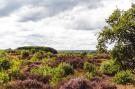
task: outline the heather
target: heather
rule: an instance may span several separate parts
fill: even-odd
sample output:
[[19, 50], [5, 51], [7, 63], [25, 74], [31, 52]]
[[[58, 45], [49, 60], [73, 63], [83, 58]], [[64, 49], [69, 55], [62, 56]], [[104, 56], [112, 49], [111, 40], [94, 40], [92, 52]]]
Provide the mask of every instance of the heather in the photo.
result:
[[0, 55], [0, 83], [2, 88], [5, 89], [117, 89], [117, 85], [120, 84], [133, 84], [134, 80], [134, 77], [131, 71], [126, 71], [124, 72], [116, 62], [111, 59], [111, 55], [108, 53], [87, 52], [83, 53], [84, 52], [74, 52], [76, 53], [68, 52], [60, 52], [58, 51], [54, 53], [51, 51], [37, 50], [24, 49], [20, 48], [22, 49], [10, 49], [2, 51]]

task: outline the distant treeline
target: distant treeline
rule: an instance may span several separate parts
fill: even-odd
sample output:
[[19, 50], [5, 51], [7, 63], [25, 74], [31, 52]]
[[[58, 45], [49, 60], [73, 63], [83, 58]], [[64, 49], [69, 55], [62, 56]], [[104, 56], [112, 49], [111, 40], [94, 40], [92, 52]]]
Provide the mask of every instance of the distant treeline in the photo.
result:
[[23, 47], [20, 47], [15, 50], [27, 50], [40, 51], [50, 52], [54, 54], [57, 54], [57, 50], [54, 49], [50, 47], [46, 47], [36, 46], [27, 46]]

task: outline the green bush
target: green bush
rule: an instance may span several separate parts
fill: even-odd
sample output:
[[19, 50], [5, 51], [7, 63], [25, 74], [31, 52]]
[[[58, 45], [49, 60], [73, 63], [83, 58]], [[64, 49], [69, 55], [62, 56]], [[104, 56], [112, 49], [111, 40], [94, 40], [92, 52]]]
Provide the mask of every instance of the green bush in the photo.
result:
[[31, 74], [43, 75], [44, 76], [48, 75], [52, 75], [54, 71], [53, 72], [54, 69], [48, 66], [41, 66], [37, 68], [32, 68], [30, 72], [31, 72]]
[[11, 64], [9, 60], [5, 58], [0, 58], [0, 70], [6, 70], [10, 68], [11, 66]]
[[9, 74], [12, 79], [23, 79], [21, 78], [22, 76], [22, 75], [20, 71], [20, 68], [18, 66], [14, 66], [9, 70]]
[[73, 68], [70, 64], [65, 63], [61, 63], [57, 66], [59, 67], [54, 68], [54, 71], [53, 76], [51, 80], [51, 84], [55, 85], [65, 77], [69, 75], [74, 73], [74, 69]]
[[85, 76], [86, 76], [86, 78], [90, 79], [94, 77], [96, 75], [91, 72], [87, 72]]
[[6, 55], [6, 54], [5, 50], [0, 50], [0, 57], [5, 57]]
[[133, 77], [133, 73], [132, 75], [131, 71], [127, 70], [125, 71], [121, 71], [116, 74], [114, 78], [114, 82], [118, 83], [119, 84], [123, 84], [132, 83], [134, 81]]
[[114, 60], [107, 60], [109, 61], [105, 61], [101, 64], [100, 68], [101, 72], [108, 75], [112, 75], [116, 74], [119, 70], [119, 65], [117, 63], [116, 64]]
[[56, 68], [56, 72], [58, 69], [59, 71], [63, 71], [64, 72], [63, 76], [66, 76], [70, 74], [73, 74], [74, 72], [73, 66], [69, 65], [71, 64], [64, 63], [63, 63], [59, 64], [60, 65]]
[[31, 59], [31, 60], [36, 61], [38, 61], [44, 58], [43, 57], [44, 55], [42, 54], [44, 54], [41, 50], [40, 52], [36, 52]]
[[46, 76], [48, 75], [51, 76], [50, 82], [53, 84], [55, 84], [59, 81], [63, 79], [62, 78], [66, 77], [67, 75], [75, 73], [74, 72], [73, 68], [70, 64], [64, 63], [60, 63], [57, 67], [53, 68], [52, 68], [48, 66], [39, 66], [41, 67], [31, 69], [31, 74], [34, 74]]
[[83, 66], [84, 67], [82, 68], [88, 72], [96, 72], [96, 66], [94, 64], [87, 62], [85, 62]]
[[4, 72], [0, 72], [0, 83], [2, 84], [3, 83], [7, 83], [9, 80], [10, 79], [8, 74]]
[[27, 59], [28, 58], [30, 54], [29, 55], [29, 51], [25, 50], [22, 50], [21, 53], [21, 58], [23, 59]]

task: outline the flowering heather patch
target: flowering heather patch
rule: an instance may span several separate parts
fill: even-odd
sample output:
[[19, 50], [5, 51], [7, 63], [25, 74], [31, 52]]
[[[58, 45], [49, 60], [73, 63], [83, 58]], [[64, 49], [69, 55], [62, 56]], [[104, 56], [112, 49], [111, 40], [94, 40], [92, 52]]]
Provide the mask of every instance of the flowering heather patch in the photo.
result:
[[94, 81], [91, 81], [91, 86], [95, 88], [93, 89], [117, 89], [116, 85], [107, 83], [108, 82], [100, 81], [96, 81], [98, 80]]
[[86, 80], [88, 79], [80, 78], [75, 78], [70, 80], [62, 86], [61, 85], [60, 89], [94, 89], [91, 85], [90, 81]]
[[40, 65], [41, 64], [43, 63], [40, 62], [33, 62], [29, 64], [28, 67], [36, 67]]
[[101, 88], [102, 89], [116, 89], [118, 88], [114, 85], [109, 84], [105, 82], [103, 82], [100, 84]]
[[109, 54], [98, 54], [92, 57], [94, 58], [91, 59], [110, 59], [110, 58]]
[[32, 80], [36, 80], [45, 84], [49, 83], [49, 82], [51, 78], [52, 77], [48, 75], [44, 76], [35, 74], [29, 74], [28, 77], [28, 79]]
[[57, 56], [56, 61], [49, 63], [50, 66], [55, 66], [62, 62], [65, 62], [71, 64], [75, 69], [78, 68], [82, 68], [83, 66], [83, 62], [84, 62], [89, 58], [86, 58], [78, 56], [60, 56], [62, 57], [58, 57]]
[[15, 81], [8, 83], [5, 87], [5, 89], [52, 89], [50, 85], [46, 84], [46, 85], [42, 83], [35, 80], [26, 80], [24, 81]]

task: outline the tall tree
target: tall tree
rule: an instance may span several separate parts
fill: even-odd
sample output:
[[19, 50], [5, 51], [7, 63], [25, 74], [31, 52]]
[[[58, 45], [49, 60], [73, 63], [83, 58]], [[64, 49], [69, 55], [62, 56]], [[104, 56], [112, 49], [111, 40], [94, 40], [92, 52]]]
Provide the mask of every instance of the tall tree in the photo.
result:
[[114, 48], [113, 46], [111, 53], [112, 55], [112, 58], [116, 60], [118, 64], [119, 63], [122, 67], [123, 68], [125, 69], [130, 68], [135, 68], [135, 5], [132, 5], [132, 6], [129, 10], [125, 11], [121, 11], [118, 9], [115, 10], [106, 21], [107, 24], [99, 34], [98, 40], [97, 49], [99, 52], [105, 52], [107, 51], [107, 47], [106, 44], [114, 44]]

